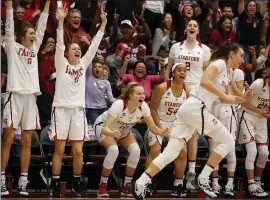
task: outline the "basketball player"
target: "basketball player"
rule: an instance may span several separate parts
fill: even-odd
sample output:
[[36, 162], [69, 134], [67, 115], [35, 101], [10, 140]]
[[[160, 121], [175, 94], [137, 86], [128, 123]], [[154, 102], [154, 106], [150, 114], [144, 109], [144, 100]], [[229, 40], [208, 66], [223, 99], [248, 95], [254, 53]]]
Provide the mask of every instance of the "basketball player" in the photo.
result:
[[[203, 65], [210, 59], [211, 53], [209, 48], [205, 45], [198, 41], [197, 40], [199, 33], [199, 27], [198, 22], [194, 20], [190, 20], [187, 24], [185, 30], [186, 39], [184, 41], [174, 44], [171, 48], [169, 55], [168, 62], [168, 66], [166, 70], [165, 76], [165, 80], [168, 80], [171, 69], [174, 63], [185, 63], [187, 70], [187, 77], [185, 81], [188, 87], [192, 90], [198, 85], [203, 73]], [[196, 175], [195, 170], [197, 151], [197, 130], [187, 144], [188, 160], [188, 167], [189, 165], [187, 176], [186, 178], [187, 180], [186, 186], [188, 190], [192, 190], [197, 189], [197, 187], [195, 179]]]
[[206, 194], [211, 197], [216, 197], [216, 195], [209, 184], [209, 177], [213, 170], [226, 155], [234, 149], [235, 142], [229, 132], [219, 120], [210, 113], [210, 110], [213, 102], [219, 98], [222, 103], [227, 103], [232, 104], [245, 102], [247, 97], [250, 93], [246, 94], [245, 98], [226, 94], [224, 89], [228, 86], [229, 82], [227, 75], [230, 68], [235, 68], [240, 65], [243, 61], [244, 52], [241, 46], [237, 44], [226, 44], [219, 47], [212, 55], [210, 65], [208, 66], [201, 79], [200, 85], [192, 91], [190, 96], [182, 105], [178, 110], [176, 115], [176, 119], [173, 124], [168, 144], [164, 151], [152, 162], [148, 168], [132, 186], [131, 189], [133, 194], [136, 199], [144, 199], [147, 186], [153, 176], [154, 176], [168, 164], [177, 158], [181, 150], [192, 136], [195, 129], [198, 129], [199, 133], [208, 135], [220, 143], [211, 154], [207, 163], [197, 180], [198, 187]]
[[63, 26], [64, 20], [68, 12], [65, 6], [59, 9], [59, 19], [57, 33], [57, 40], [55, 57], [56, 77], [56, 87], [52, 111], [52, 133], [49, 138], [55, 141], [55, 149], [52, 161], [52, 181], [50, 187], [50, 196], [56, 197], [60, 197], [60, 188], [59, 179], [60, 177], [62, 157], [65, 150], [66, 141], [68, 138], [72, 145], [73, 165], [73, 181], [72, 191], [79, 197], [86, 196], [86, 191], [82, 188], [81, 177], [82, 165], [83, 161], [82, 154], [82, 149], [84, 140], [87, 135], [86, 130], [87, 124], [85, 114], [85, 73], [88, 67], [91, 63], [97, 51], [100, 42], [103, 36], [105, 27], [107, 22], [106, 15], [101, 8], [101, 14], [100, 16], [102, 23], [98, 32], [94, 38], [86, 54], [81, 58], [82, 53], [78, 44], [73, 43], [66, 47], [64, 45], [63, 36], [64, 38]]
[[98, 117], [94, 125], [94, 131], [100, 143], [108, 152], [104, 161], [102, 171], [100, 184], [98, 190], [98, 197], [109, 197], [107, 190], [107, 182], [119, 153], [118, 145], [122, 146], [130, 153], [127, 160], [125, 178], [121, 192], [121, 196], [126, 197], [132, 197], [132, 194], [127, 191], [127, 184], [131, 182], [140, 157], [140, 149], [134, 136], [129, 129], [132, 127], [143, 117], [147, 125], [152, 132], [157, 135], [168, 136], [169, 132], [169, 128], [161, 129], [154, 124], [149, 107], [144, 101], [145, 100], [144, 89], [141, 85], [132, 82], [128, 85], [120, 99], [114, 102], [110, 109]]
[[[157, 85], [153, 91], [150, 103], [150, 107], [152, 116], [156, 125], [160, 128], [170, 128], [173, 122], [176, 118], [177, 111], [182, 104], [188, 97], [190, 92], [184, 82], [186, 77], [187, 70], [186, 69], [186, 65], [182, 63], [175, 63], [172, 69], [172, 79]], [[183, 179], [184, 173], [186, 166], [186, 161], [187, 157], [186, 152], [186, 147], [184, 147], [177, 158], [175, 162], [175, 179], [171, 195], [176, 196], [185, 197], [186, 195], [183, 190]], [[164, 138], [161, 136], [157, 136], [149, 131], [148, 139], [150, 148], [148, 157], [147, 157], [145, 169], [147, 169], [153, 160], [160, 154], [163, 140]]]
[[[260, 197], [265, 197], [269, 195], [263, 190], [261, 182], [261, 177], [266, 164], [268, 160], [269, 153], [268, 146], [268, 137], [267, 120], [270, 116], [269, 111], [269, 96], [270, 72], [263, 79], [261, 75], [261, 77], [253, 82], [249, 88], [247, 92], [252, 91], [253, 97], [251, 101], [244, 104], [242, 104], [242, 108], [239, 113], [240, 119], [240, 130], [238, 140], [238, 144], [244, 144], [246, 148], [247, 154], [246, 156], [245, 167], [248, 179], [248, 191], [251, 196]], [[255, 177], [254, 176], [254, 164], [257, 154], [258, 152], [258, 156], [256, 164]], [[257, 74], [254, 75], [257, 77]]]
[[[238, 122], [237, 115], [237, 104], [221, 104], [219, 100], [218, 100], [213, 103], [212, 109], [212, 113], [227, 129], [233, 137], [235, 141], [236, 135]], [[224, 192], [225, 196], [234, 197], [234, 191], [233, 193], [234, 184], [233, 186], [234, 175], [236, 167], [236, 157], [235, 148], [226, 155], [227, 163], [227, 172], [228, 176], [227, 183], [225, 186], [225, 190]], [[230, 73], [233, 77], [229, 77], [230, 81], [230, 85], [227, 89], [227, 94], [242, 96], [244, 87], [244, 74], [242, 70], [238, 69], [230, 69]], [[217, 196], [221, 196], [221, 186], [219, 185], [218, 170], [219, 166], [217, 166], [212, 173], [212, 187], [214, 192]], [[211, 153], [218, 144], [218, 142], [209, 137], [208, 140]]]
[[4, 132], [1, 153], [1, 197], [9, 194], [6, 185], [5, 170], [9, 159], [10, 151], [14, 138], [15, 133], [15, 129], [21, 128], [22, 132], [21, 138], [21, 173], [18, 184], [19, 195], [28, 196], [27, 188], [28, 180], [28, 170], [30, 161], [31, 149], [31, 143], [32, 135], [36, 129], [40, 129], [39, 115], [36, 103], [36, 95], [40, 95], [39, 79], [38, 72], [38, 61], [37, 54], [41, 45], [46, 27], [50, 1], [47, 0], [39, 19], [37, 31], [35, 31], [34, 26], [28, 23], [24, 23], [20, 32], [18, 32], [16, 38], [20, 42], [16, 42], [14, 34], [14, 25], [13, 16], [12, 1], [10, 0], [6, 1], [7, 8], [6, 13], [6, 32], [4, 46], [5, 51], [7, 55], [8, 63], [7, 94], [4, 102], [3, 115], [3, 124]]

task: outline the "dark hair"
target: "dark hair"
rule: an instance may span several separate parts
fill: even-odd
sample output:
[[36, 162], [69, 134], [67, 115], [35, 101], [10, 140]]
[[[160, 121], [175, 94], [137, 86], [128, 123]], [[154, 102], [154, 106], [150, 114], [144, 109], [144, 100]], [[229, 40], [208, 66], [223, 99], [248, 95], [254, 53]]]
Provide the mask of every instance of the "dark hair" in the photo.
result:
[[133, 93], [135, 88], [142, 85], [139, 84], [134, 82], [129, 82], [131, 83], [127, 84], [126, 88], [124, 90], [123, 94], [121, 94], [119, 98], [122, 99], [129, 99], [130, 94], [131, 94]]
[[[268, 68], [261, 68], [257, 70], [254, 75], [254, 80], [261, 79], [263, 78], [262, 74], [263, 76], [263, 71], [265, 71], [265, 70], [269, 72], [267, 73], [270, 73]], [[269, 76], [268, 78], [270, 78]]]
[[32, 24], [28, 22], [24, 22], [21, 27], [21, 29], [17, 32], [16, 36], [17, 40], [17, 42], [21, 43], [22, 37], [24, 37], [28, 29], [33, 28], [31, 29], [35, 29], [33, 25], [34, 24]]
[[[219, 32], [220, 32], [222, 37], [223, 37], [224, 29], [222, 27], [223, 22], [227, 19], [229, 19], [231, 22], [232, 24], [232, 18], [228, 16], [222, 16], [217, 24], [217, 28]], [[231, 25], [230, 32], [232, 31], [232, 27]]]
[[254, 2], [256, 6], [256, 10], [258, 7], [256, 0], [250, 0], [246, 3], [245, 8], [246, 12], [248, 7], [248, 6], [250, 2]]
[[[172, 14], [167, 12], [165, 13], [164, 14], [162, 18], [162, 21], [159, 27], [162, 31], [165, 36], [165, 29], [167, 28], [164, 22], [163, 22], [166, 16], [167, 15], [171, 15], [172, 17]], [[170, 28], [169, 26], [170, 31], [170, 35], [169, 36], [171, 41], [174, 40], [173, 35], [174, 37], [173, 30], [174, 32], [173, 28], [173, 24], [171, 24]]]
[[145, 66], [146, 68], [146, 64], [144, 60], [142, 59], [140, 59], [136, 61], [134, 65], [134, 69], [136, 69], [136, 68], [139, 63], [143, 63]]
[[[36, 5], [35, 4], [35, 0], [32, 0], [30, 7], [33, 9], [35, 9]], [[24, 8], [26, 8], [26, 4], [25, 0], [24, 1], [20, 1], [20, 5]]]
[[234, 12], [234, 7], [230, 4], [224, 4], [222, 7], [222, 11], [223, 11], [225, 7], [229, 7], [233, 10], [231, 11]]
[[[193, 19], [191, 19], [186, 22], [185, 28], [185, 30], [188, 25], [190, 21], [195, 21], [197, 23], [199, 30], [200, 28], [200, 22], [199, 24], [198, 20], [191, 18]], [[180, 38], [180, 42], [186, 40], [187, 38], [187, 34], [185, 33], [183, 37]], [[198, 33], [197, 38], [198, 42], [200, 40], [199, 35]]]
[[215, 50], [213, 52], [207, 66], [212, 62], [219, 59], [223, 59], [227, 61], [229, 59], [229, 55], [232, 50], [234, 53], [238, 53], [236, 52], [240, 49], [244, 49], [243, 48], [240, 44], [236, 43], [225, 43], [220, 46]]

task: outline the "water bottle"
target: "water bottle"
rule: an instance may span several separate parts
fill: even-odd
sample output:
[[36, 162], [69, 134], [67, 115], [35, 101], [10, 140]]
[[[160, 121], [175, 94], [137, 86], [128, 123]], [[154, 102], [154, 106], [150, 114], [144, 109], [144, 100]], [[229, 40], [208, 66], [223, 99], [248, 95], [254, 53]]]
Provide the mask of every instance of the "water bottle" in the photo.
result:
[[21, 130], [19, 126], [15, 131], [15, 141], [19, 143], [21, 142]]

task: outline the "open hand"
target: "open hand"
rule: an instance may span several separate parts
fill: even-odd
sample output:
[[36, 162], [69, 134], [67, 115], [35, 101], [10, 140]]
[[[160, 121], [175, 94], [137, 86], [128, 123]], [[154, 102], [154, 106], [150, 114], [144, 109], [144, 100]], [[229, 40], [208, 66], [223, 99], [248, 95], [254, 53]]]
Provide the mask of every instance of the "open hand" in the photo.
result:
[[59, 19], [65, 19], [68, 13], [68, 9], [66, 8], [66, 4], [65, 4], [61, 7], [59, 7], [58, 11], [59, 15]]

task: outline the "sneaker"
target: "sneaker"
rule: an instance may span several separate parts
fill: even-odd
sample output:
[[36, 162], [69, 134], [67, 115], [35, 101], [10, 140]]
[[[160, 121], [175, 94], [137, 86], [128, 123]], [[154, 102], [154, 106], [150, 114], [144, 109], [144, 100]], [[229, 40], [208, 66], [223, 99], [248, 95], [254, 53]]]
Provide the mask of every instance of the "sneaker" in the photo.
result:
[[227, 183], [227, 185], [225, 185], [225, 188], [224, 195], [230, 197], [234, 197], [234, 190], [233, 192], [234, 185], [230, 183]]
[[133, 197], [132, 193], [129, 191], [127, 185], [132, 183], [127, 183], [127, 184], [122, 186], [121, 192], [121, 196], [124, 197]]
[[198, 187], [207, 195], [211, 197], [217, 197], [217, 196], [213, 191], [213, 190], [210, 186], [210, 181], [209, 179], [205, 179], [199, 176], [198, 176], [197, 180], [198, 184]]
[[216, 184], [212, 182], [212, 185], [213, 191], [217, 196], [221, 196], [221, 192], [222, 188], [219, 184]]
[[251, 196], [262, 197], [266, 197], [269, 195], [262, 189], [261, 185], [253, 183], [248, 186], [248, 191]]
[[6, 186], [6, 177], [5, 176], [1, 176], [1, 197], [8, 196], [9, 194], [9, 193]]
[[78, 197], [86, 197], [87, 195], [87, 194], [83, 186], [83, 183], [81, 181], [81, 177], [77, 178], [74, 178], [74, 183], [72, 188], [72, 192], [74, 192], [77, 196]]
[[51, 179], [50, 189], [49, 192], [49, 196], [52, 197], [60, 198], [60, 184], [59, 179], [55, 180], [57, 179]]
[[190, 172], [188, 172], [186, 178], [186, 186], [187, 190], [197, 190], [199, 189], [196, 181], [196, 173]]
[[145, 198], [146, 194], [149, 189], [148, 187], [148, 183], [144, 185], [139, 183], [138, 180], [137, 181], [132, 183], [131, 188], [132, 193], [136, 200], [143, 200]]
[[171, 196], [178, 197], [187, 197], [187, 194], [184, 190], [183, 184], [179, 184], [178, 186], [173, 186], [172, 193], [171, 191]]
[[153, 193], [152, 192], [153, 188], [153, 184], [151, 183], [150, 182], [147, 186], [148, 190], [146, 190], [146, 195], [145, 196], [146, 198], [151, 197], [152, 197]]
[[98, 197], [109, 197], [109, 195], [107, 191], [107, 184], [105, 183], [101, 183], [98, 188], [98, 192], [97, 193]]
[[19, 194], [19, 195], [24, 196], [28, 196], [29, 194], [27, 191], [27, 186], [29, 182], [27, 179], [22, 180], [24, 179], [19, 179], [18, 185], [18, 189], [17, 187]]

